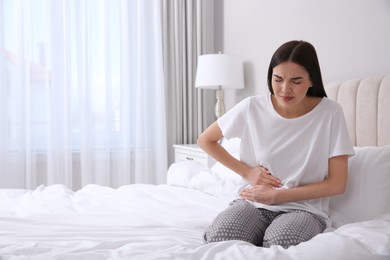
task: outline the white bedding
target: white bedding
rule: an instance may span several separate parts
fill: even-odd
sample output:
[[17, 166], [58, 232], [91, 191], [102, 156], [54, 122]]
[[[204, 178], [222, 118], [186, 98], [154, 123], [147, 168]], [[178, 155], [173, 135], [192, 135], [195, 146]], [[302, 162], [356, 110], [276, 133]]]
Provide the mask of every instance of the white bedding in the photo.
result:
[[213, 196], [200, 190], [166, 185], [129, 185], [114, 189], [90, 184], [78, 191], [74, 192], [61, 185], [46, 186], [41, 186], [34, 191], [18, 190], [0, 190], [0, 251], [1, 259], [74, 259], [90, 260], [107, 259], [251, 259], [362, 259], [369, 260], [390, 259], [390, 214], [385, 214], [369, 221], [349, 224], [330, 232], [323, 233], [309, 241], [285, 250], [281, 247], [261, 248], [244, 242], [234, 241], [215, 243], [204, 245], [202, 241], [203, 232], [217, 214], [227, 206], [230, 198]]
[[[330, 206], [334, 211], [331, 216], [336, 228], [323, 233], [304, 243], [285, 249], [278, 246], [262, 248], [240, 241], [229, 241], [204, 245], [202, 239], [203, 232], [219, 212], [226, 208], [230, 200], [234, 198], [240, 181], [237, 175], [219, 163], [208, 169], [196, 164], [174, 164], [168, 173], [168, 185], [128, 185], [115, 189], [94, 185], [88, 185], [74, 192], [61, 185], [41, 186], [34, 190], [0, 190], [0, 259], [56, 260], [146, 259], [184, 259], [203, 260], [228, 259], [337, 260], [353, 259], [360, 260], [390, 260], [390, 163], [389, 106], [390, 75], [330, 84], [326, 92], [343, 106], [352, 139], [356, 145], [365, 146], [371, 145], [384, 147], [362, 147], [355, 150], [356, 155], [349, 159], [350, 174], [346, 194], [330, 198]], [[239, 140], [230, 140], [222, 143], [230, 153], [237, 157], [239, 150]]]

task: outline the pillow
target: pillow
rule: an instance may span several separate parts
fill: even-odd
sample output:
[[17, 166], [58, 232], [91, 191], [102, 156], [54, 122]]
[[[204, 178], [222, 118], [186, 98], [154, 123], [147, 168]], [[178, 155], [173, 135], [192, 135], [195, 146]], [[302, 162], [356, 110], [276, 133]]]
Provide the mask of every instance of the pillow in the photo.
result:
[[[173, 186], [183, 187], [198, 190], [211, 195], [218, 197], [223, 198], [229, 201], [237, 197], [237, 191], [239, 187], [239, 179], [231, 178], [227, 178], [222, 174], [218, 174], [212, 171], [202, 164], [198, 162], [193, 162], [186, 161], [182, 162], [173, 163], [169, 168], [167, 174], [167, 184]], [[233, 173], [239, 177], [238, 175]]]
[[[218, 174], [220, 177], [229, 179], [235, 182], [239, 182], [241, 180], [241, 176], [236, 173], [228, 168], [222, 164], [218, 162], [216, 162], [210, 169], [212, 172]], [[233, 156], [237, 159], [239, 160], [240, 158], [239, 151], [240, 153], [240, 147], [241, 139], [239, 138], [233, 138], [229, 139], [223, 138], [221, 145]]]
[[354, 147], [355, 154], [349, 158], [349, 172], [347, 188], [344, 194], [330, 198], [330, 209], [338, 213], [349, 222], [357, 222], [369, 220], [381, 214], [390, 213], [390, 146], [382, 147]]
[[167, 175], [167, 184], [169, 185], [183, 187], [188, 187], [191, 180], [191, 179], [201, 171], [207, 169], [207, 167], [199, 162], [193, 161], [185, 161], [181, 162], [174, 163], [168, 168]]
[[[241, 180], [241, 176], [228, 168], [222, 164], [218, 162], [216, 162], [210, 169], [212, 172], [218, 175], [223, 178], [231, 179], [233, 181], [238, 182]], [[239, 153], [232, 153], [232, 157], [233, 156], [238, 159], [239, 159]]]
[[217, 174], [213, 172], [209, 169], [206, 169], [199, 172], [190, 180], [188, 188], [199, 190], [205, 193], [221, 198], [226, 199], [226, 201], [230, 201], [237, 198], [238, 196], [239, 181], [236, 181], [232, 178], [226, 178]]

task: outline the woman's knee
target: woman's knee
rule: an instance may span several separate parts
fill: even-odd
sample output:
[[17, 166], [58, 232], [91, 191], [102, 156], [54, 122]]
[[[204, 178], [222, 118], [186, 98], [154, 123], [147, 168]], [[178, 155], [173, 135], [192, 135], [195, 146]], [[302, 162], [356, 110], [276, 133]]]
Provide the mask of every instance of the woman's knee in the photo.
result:
[[218, 215], [210, 226], [205, 230], [204, 239], [206, 243], [231, 240], [240, 240], [252, 243], [256, 245], [261, 245], [265, 228], [259, 220], [258, 213], [258, 209], [251, 204], [244, 200], [240, 199], [232, 202], [230, 206]]
[[282, 214], [275, 218], [265, 232], [263, 243], [263, 247], [269, 247], [273, 245], [279, 245], [285, 248], [287, 248], [309, 240], [318, 234], [323, 232], [326, 226], [325, 222], [318, 217], [308, 212], [300, 211], [291, 212]]

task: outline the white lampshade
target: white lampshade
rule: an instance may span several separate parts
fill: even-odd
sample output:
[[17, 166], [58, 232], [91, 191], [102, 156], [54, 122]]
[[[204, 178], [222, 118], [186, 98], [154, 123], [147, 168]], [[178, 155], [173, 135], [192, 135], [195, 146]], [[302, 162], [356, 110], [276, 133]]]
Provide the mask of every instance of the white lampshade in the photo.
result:
[[224, 89], [240, 89], [244, 88], [243, 65], [242, 60], [238, 57], [230, 55], [222, 54], [208, 54], [199, 56], [198, 63], [196, 78], [195, 87], [209, 89], [217, 89], [220, 87]]
[[215, 106], [215, 116], [218, 118], [222, 116], [225, 112], [224, 97], [224, 89], [240, 89], [244, 88], [243, 63], [239, 57], [223, 54], [207, 54], [199, 57], [196, 78], [195, 87], [207, 89], [216, 89], [216, 96], [217, 102]]

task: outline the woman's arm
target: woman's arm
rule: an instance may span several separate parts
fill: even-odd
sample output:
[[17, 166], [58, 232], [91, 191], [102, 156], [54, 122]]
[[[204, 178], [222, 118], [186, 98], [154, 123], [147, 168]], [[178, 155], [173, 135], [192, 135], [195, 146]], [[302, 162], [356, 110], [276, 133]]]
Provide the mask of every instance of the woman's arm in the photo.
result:
[[341, 156], [336, 156], [329, 159], [329, 170], [328, 177], [323, 181], [292, 188], [286, 189], [275, 190], [271, 188], [260, 185], [245, 189], [240, 194], [241, 197], [251, 201], [258, 202], [269, 205], [287, 202], [292, 202], [304, 200], [314, 199], [336, 195], [344, 193], [346, 187], [348, 175], [348, 155], [343, 155]]
[[223, 146], [219, 144], [219, 140], [224, 137], [223, 136], [222, 132], [217, 122], [214, 122], [200, 135], [197, 142], [200, 147], [213, 158], [232, 170], [244, 178], [248, 181], [253, 185], [261, 184], [266, 185], [273, 187], [280, 187], [280, 180], [272, 175], [266, 168], [259, 166], [253, 168], [244, 163], [237, 159], [228, 152], [227, 152]]

